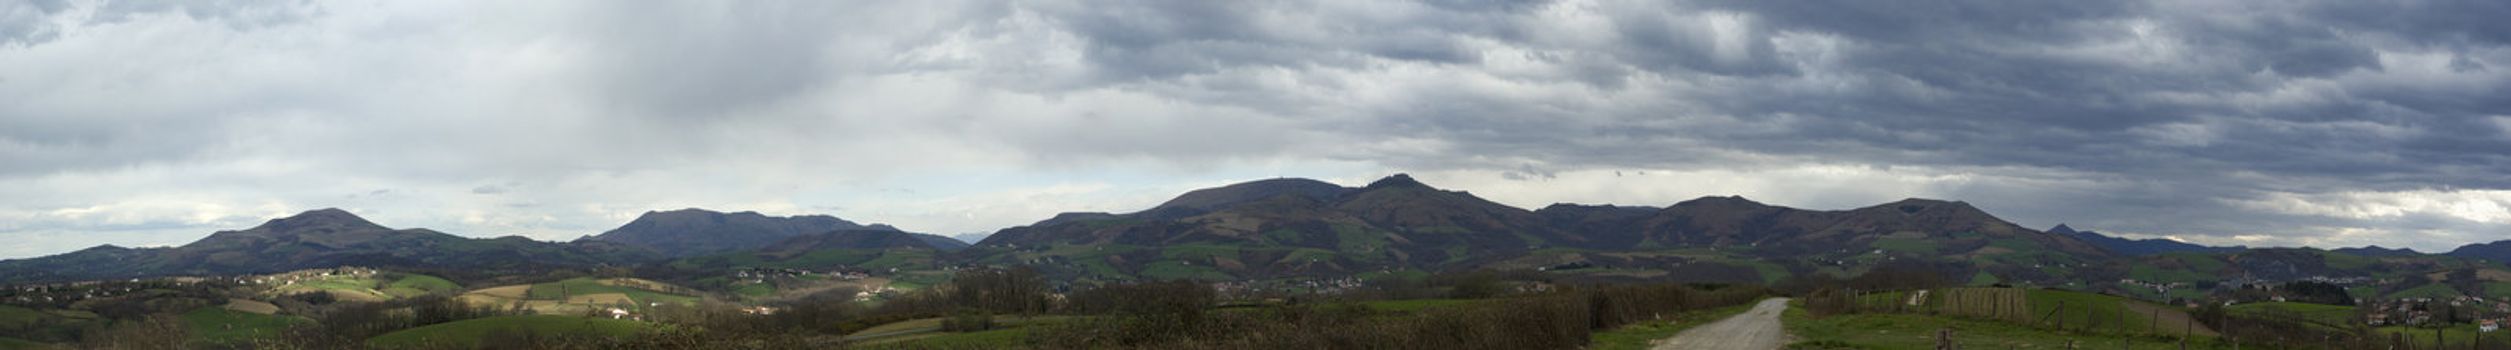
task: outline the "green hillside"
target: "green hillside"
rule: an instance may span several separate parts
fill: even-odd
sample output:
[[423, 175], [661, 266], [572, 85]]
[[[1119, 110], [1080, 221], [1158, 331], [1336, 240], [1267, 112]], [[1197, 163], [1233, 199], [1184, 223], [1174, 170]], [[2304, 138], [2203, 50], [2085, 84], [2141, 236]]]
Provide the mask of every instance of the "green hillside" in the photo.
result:
[[2327, 330], [2340, 332], [2349, 329], [2357, 318], [2355, 307], [2347, 306], [2289, 302], [2263, 302], [2233, 305], [2225, 308], [2226, 311], [2249, 317], [2282, 320], [2294, 320]]
[[35, 324], [47, 316], [41, 311], [10, 305], [0, 305], [0, 329], [16, 329]]
[[51, 348], [51, 345], [22, 339], [4, 337], [0, 337], [0, 350], [41, 349], [46, 349]]
[[459, 321], [413, 328], [380, 335], [368, 340], [369, 345], [381, 348], [402, 348], [430, 346], [468, 348], [477, 346], [481, 339], [498, 332], [515, 332], [545, 335], [588, 335], [614, 337], [630, 336], [652, 328], [649, 324], [637, 321], [588, 318], [550, 315], [525, 315], [492, 317]]
[[2423, 298], [2444, 299], [2453, 297], [2462, 296], [2461, 292], [2447, 285], [2443, 284], [2435, 283], [2415, 287], [2397, 291], [2387, 294], [2386, 298], [2394, 299], [2407, 298]]
[[462, 289], [458, 284], [445, 279], [433, 276], [416, 274], [403, 274], [400, 278], [389, 283], [382, 289], [383, 293], [400, 297], [408, 297], [440, 292], [457, 292]]
[[453, 293], [461, 291], [460, 286], [446, 279], [428, 275], [393, 272], [380, 272], [371, 274], [353, 274], [345, 273], [310, 277], [286, 282], [273, 287], [267, 294], [275, 296], [315, 292], [328, 293], [347, 300], [370, 301], [389, 300], [438, 293]]
[[266, 338], [274, 336], [287, 327], [298, 323], [309, 322], [305, 319], [285, 316], [266, 315], [232, 310], [222, 307], [211, 306], [201, 308], [182, 314], [181, 318], [189, 327], [193, 338], [203, 342], [222, 344], [242, 342], [257, 338]]

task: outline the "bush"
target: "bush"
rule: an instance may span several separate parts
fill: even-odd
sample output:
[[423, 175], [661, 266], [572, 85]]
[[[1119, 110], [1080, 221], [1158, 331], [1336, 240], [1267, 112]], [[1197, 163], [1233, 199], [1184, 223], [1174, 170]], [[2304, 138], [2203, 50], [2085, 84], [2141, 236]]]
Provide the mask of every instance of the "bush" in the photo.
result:
[[963, 270], [955, 274], [951, 282], [939, 288], [951, 304], [961, 307], [973, 307], [1002, 313], [1028, 315], [1046, 311], [1050, 303], [1048, 285], [1036, 271], [1025, 267], [1008, 268], [987, 268]]
[[956, 313], [944, 319], [940, 330], [947, 332], [969, 332], [990, 330], [995, 328], [992, 315], [982, 310], [975, 310], [971, 309]]

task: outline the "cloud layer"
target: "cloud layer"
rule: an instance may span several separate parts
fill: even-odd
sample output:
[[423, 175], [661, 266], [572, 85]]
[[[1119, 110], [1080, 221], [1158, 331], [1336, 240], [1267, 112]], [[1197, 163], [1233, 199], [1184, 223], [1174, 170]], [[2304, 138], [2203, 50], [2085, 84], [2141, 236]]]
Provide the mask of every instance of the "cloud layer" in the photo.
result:
[[170, 245], [308, 208], [344, 207], [392, 226], [561, 240], [602, 231], [646, 210], [698, 207], [788, 214], [821, 213], [939, 233], [987, 232], [1067, 211], [1137, 211], [1185, 189], [1274, 176], [1318, 177], [1355, 185], [1396, 170], [1528, 208], [1556, 202], [1662, 205], [1694, 196], [1738, 194], [1786, 205], [1835, 209], [1915, 196], [1966, 200], [2029, 226], [2056, 224], [2217, 244], [2406, 246], [2431, 250], [2511, 235], [2511, 130], [2511, 21], [2511, 5], [2485, 0], [2244, 2], [2240, 1], [2099, 2], [1913, 1], [1805, 4], [1761, 1], [1174, 2], [1163, 1], [603, 3], [59, 1], [0, 2], [0, 223], [1, 258], [52, 254], [95, 244]]

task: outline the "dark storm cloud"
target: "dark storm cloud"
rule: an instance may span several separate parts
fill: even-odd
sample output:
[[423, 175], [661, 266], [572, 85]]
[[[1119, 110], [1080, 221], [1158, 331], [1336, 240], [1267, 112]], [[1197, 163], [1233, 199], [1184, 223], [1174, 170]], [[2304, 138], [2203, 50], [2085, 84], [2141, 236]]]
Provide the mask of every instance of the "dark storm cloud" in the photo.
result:
[[[2317, 227], [2405, 227], [2383, 220], [2305, 220], [2213, 204], [2281, 193], [2511, 187], [2511, 142], [2492, 118], [2511, 113], [2511, 99], [2499, 98], [2505, 77], [2482, 69], [2506, 59], [2504, 5], [2484, 1], [2217, 3], [1942, 1], [1817, 3], [1753, 1], [1563, 2], [1532, 6], [1406, 8], [1389, 15], [1362, 18], [1314, 4], [1240, 3], [1155, 6], [1057, 15], [1088, 41], [1096, 68], [1118, 81], [1224, 75], [1233, 67], [1344, 68], [1401, 63], [1492, 68], [1491, 46], [1532, 51], [1531, 58], [1585, 60], [1572, 72], [1536, 79], [1580, 84], [1599, 95], [1640, 94], [1629, 101], [1579, 101], [1509, 90], [1430, 85], [1403, 92], [1402, 103], [1366, 106], [1365, 124], [1346, 119], [1318, 122], [1371, 135], [1422, 137], [1450, 142], [1449, 157], [1378, 159], [1405, 167], [1493, 168], [1512, 180], [1531, 178], [1513, 162], [1536, 158], [1554, 167], [1723, 167], [1769, 155], [1812, 161], [1967, 167], [2030, 167], [2117, 178], [2115, 187], [2075, 195], [2117, 197], [2098, 207], [2042, 211], [2035, 217], [2159, 215], [2176, 218], [2193, 234], [2261, 233]], [[1285, 13], [1326, 19], [1327, 37], [1289, 35], [1299, 29], [1264, 26]], [[1632, 79], [1666, 79], [1681, 91], [1639, 91], [1626, 85]], [[2421, 55], [2444, 55], [2447, 69], [2435, 71], [2414, 60]], [[1591, 24], [1607, 30], [1548, 36], [1545, 31]], [[2144, 231], [2167, 231], [2176, 224], [2153, 221], [2130, 225]], [[1586, 10], [1584, 16], [1546, 17], [1545, 10]], [[2226, 177], [2234, 173], [2273, 174], [2267, 179]], [[2087, 203], [2046, 197], [2045, 202]]]

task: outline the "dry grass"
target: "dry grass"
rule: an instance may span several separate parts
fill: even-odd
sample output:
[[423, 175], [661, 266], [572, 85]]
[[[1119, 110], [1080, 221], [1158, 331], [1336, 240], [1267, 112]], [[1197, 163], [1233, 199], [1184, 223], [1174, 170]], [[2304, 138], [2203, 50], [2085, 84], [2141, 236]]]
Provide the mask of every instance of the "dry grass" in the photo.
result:
[[602, 293], [598, 294], [591, 294], [571, 296], [566, 303], [602, 305], [627, 304], [633, 305], [636, 301], [623, 293]]
[[[564, 301], [527, 299], [532, 285], [510, 285], [475, 290], [459, 295], [457, 299], [470, 304], [506, 308], [520, 301], [524, 308], [538, 314], [553, 315], [581, 315], [591, 311], [603, 310], [614, 305], [642, 305], [639, 301], [625, 293], [604, 293], [573, 295]], [[670, 288], [669, 284], [639, 279], [602, 279], [597, 283], [612, 286], [653, 289]]]
[[842, 288], [855, 288], [860, 291], [876, 291], [891, 284], [891, 280], [887, 278], [872, 277], [853, 281], [842, 281], [831, 279], [817, 282], [783, 286], [775, 291], [774, 294], [753, 300], [764, 301], [773, 301], [794, 300], [827, 291]]
[[370, 290], [360, 291], [333, 289], [320, 291], [331, 294], [338, 300], [354, 302], [379, 302], [392, 299], [388, 296], [379, 294]]
[[265, 302], [245, 299], [231, 299], [224, 307], [229, 310], [265, 315], [270, 315], [280, 311], [279, 307], [273, 304]]
[[2220, 334], [2200, 323], [2193, 322], [2189, 314], [2178, 309], [2166, 308], [2138, 302], [2123, 302], [2120, 306], [2132, 313], [2143, 313], [2160, 317], [2153, 321], [2161, 325], [2182, 325], [2181, 329], [2170, 329], [2166, 326], [2157, 328], [2165, 334], [2174, 334], [2184, 330], [2190, 334], [2213, 337]]
[[631, 278], [608, 278], [604, 279], [599, 279], [598, 283], [604, 285], [637, 288], [657, 291], [676, 290], [677, 286], [650, 280]]
[[509, 286], [504, 286], [480, 289], [465, 294], [466, 296], [473, 295], [515, 300], [525, 299], [531, 286], [529, 285], [513, 285]]

